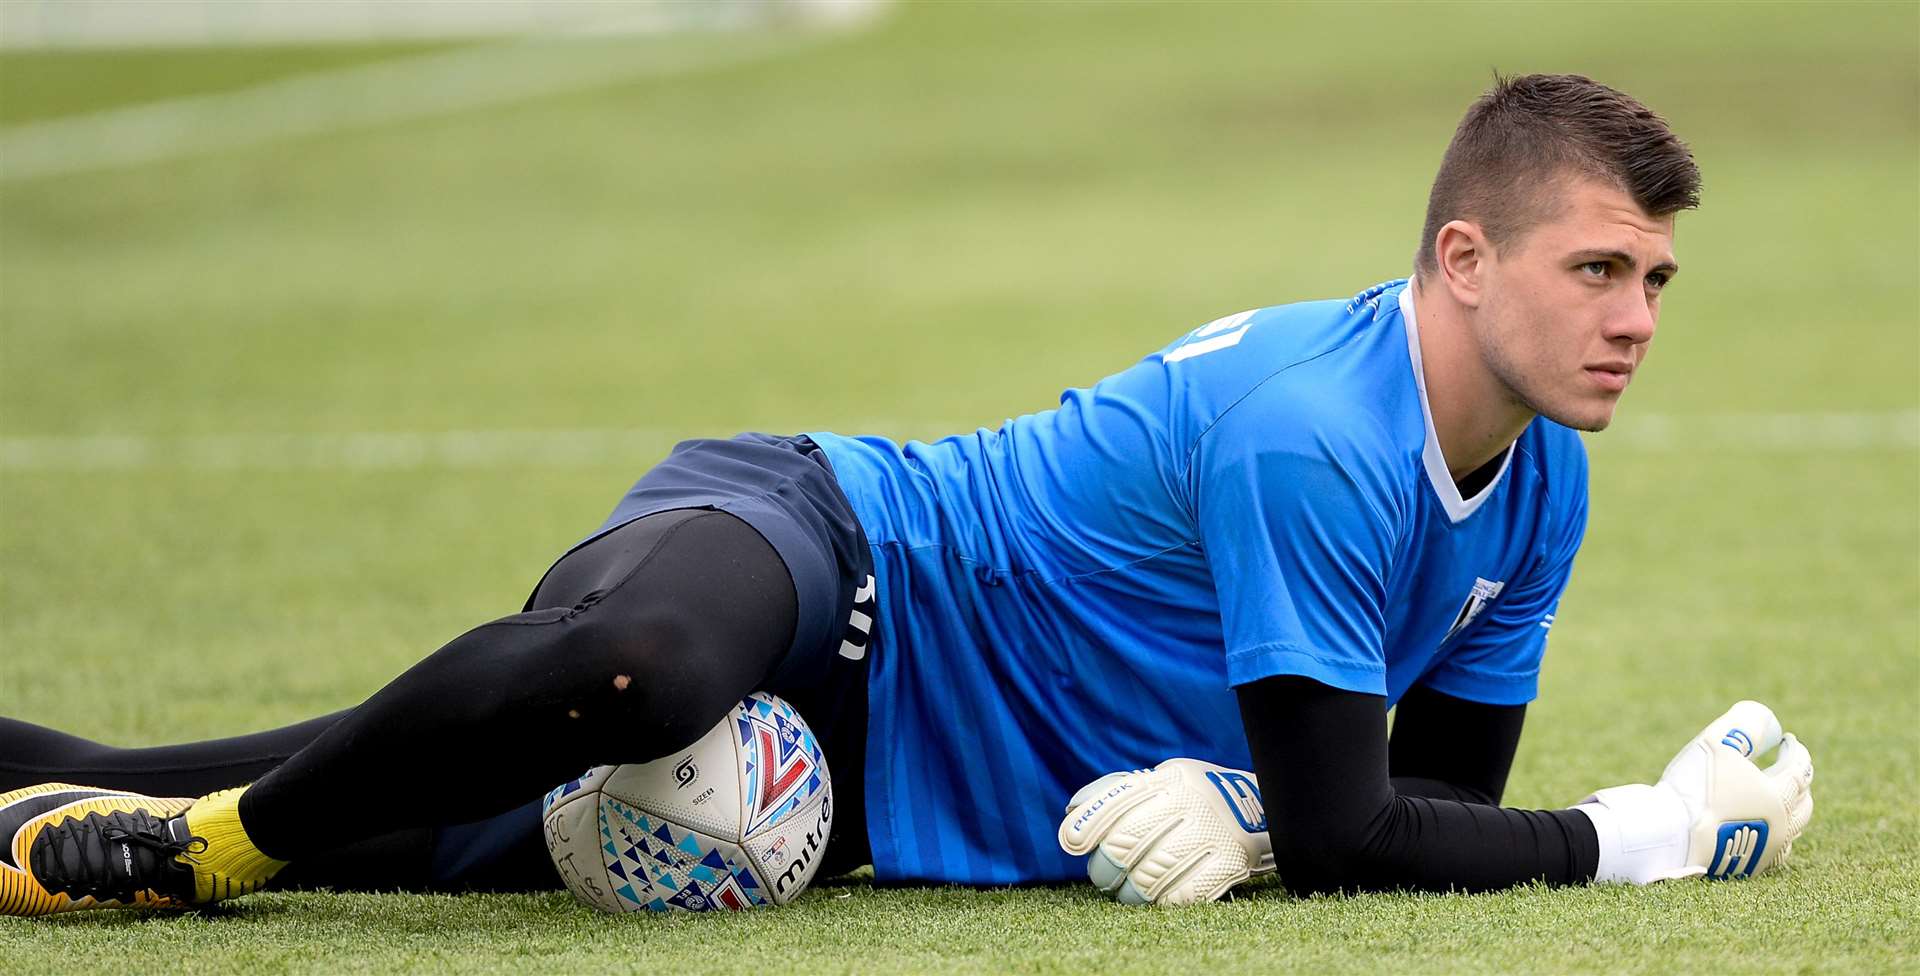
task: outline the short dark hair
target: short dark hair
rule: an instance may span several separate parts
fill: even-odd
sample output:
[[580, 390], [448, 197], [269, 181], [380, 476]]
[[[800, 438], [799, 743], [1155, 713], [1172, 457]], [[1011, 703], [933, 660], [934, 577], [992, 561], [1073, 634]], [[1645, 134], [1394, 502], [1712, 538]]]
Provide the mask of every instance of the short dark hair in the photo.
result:
[[1435, 239], [1440, 228], [1453, 219], [1478, 222], [1495, 246], [1501, 246], [1554, 215], [1557, 191], [1570, 176], [1603, 179], [1626, 191], [1648, 215], [1662, 216], [1698, 206], [1700, 175], [1688, 147], [1673, 134], [1665, 120], [1628, 95], [1580, 75], [1532, 74], [1502, 78], [1469, 108], [1446, 151], [1432, 187], [1416, 266], [1422, 274], [1436, 270]]

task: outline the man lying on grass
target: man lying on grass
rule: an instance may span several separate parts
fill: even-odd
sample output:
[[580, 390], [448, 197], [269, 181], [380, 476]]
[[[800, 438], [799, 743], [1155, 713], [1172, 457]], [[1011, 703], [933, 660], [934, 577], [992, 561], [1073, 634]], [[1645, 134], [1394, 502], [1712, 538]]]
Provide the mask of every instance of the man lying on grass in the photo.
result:
[[[819, 433], [684, 443], [635, 485], [599, 530], [558, 559], [521, 611], [460, 635], [355, 708], [279, 730], [179, 746], [124, 751], [17, 721], [0, 723], [0, 912], [30, 915], [101, 906], [206, 904], [276, 884], [455, 889], [557, 887], [538, 837], [537, 797], [589, 765], [653, 760], [686, 748], [758, 688], [789, 698], [821, 736], [841, 809], [821, 877], [870, 862], [879, 881], [997, 885], [1091, 877], [1125, 902], [1208, 900], [1270, 867], [1290, 890], [1467, 889], [1747, 874], [1779, 865], [1811, 813], [1809, 754], [1761, 706], [1743, 702], [1686, 746], [1658, 783], [1602, 790], [1573, 809], [1526, 811], [1498, 806], [1587, 513], [1587, 462], [1577, 432], [1605, 429], [1654, 335], [1662, 292], [1674, 276], [1673, 215], [1697, 204], [1698, 169], [1665, 122], [1627, 95], [1575, 75], [1503, 79], [1467, 111], [1435, 179], [1411, 278], [1370, 287], [1349, 299], [1277, 306], [1218, 318], [1048, 411], [931, 444]], [[1763, 772], [1751, 760], [1779, 743], [1780, 761]]]

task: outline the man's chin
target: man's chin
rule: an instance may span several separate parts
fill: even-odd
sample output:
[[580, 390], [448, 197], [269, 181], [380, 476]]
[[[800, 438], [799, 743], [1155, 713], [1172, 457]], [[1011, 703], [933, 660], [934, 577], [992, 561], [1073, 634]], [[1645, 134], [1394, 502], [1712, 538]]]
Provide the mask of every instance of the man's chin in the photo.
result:
[[1577, 407], [1562, 409], [1539, 410], [1535, 412], [1565, 427], [1584, 432], [1599, 432], [1609, 428], [1614, 418], [1617, 401], [1610, 400], [1603, 404], [1584, 404]]

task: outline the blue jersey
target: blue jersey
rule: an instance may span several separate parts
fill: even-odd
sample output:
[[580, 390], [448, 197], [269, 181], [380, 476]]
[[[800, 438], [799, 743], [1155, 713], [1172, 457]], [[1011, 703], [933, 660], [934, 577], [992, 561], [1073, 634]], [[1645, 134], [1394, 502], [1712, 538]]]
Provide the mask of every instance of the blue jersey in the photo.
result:
[[1426, 404], [1413, 306], [1406, 282], [1388, 282], [1350, 300], [1303, 303], [1241, 313], [1205, 325], [1121, 373], [1063, 395], [1059, 408], [932, 444], [816, 433], [871, 543], [879, 601], [871, 674], [865, 804], [879, 878], [993, 884], [1080, 878], [1084, 866], [1055, 845], [1057, 822], [1072, 791], [1102, 774], [1184, 755], [1247, 769], [1251, 763], [1233, 686], [1276, 675], [1298, 675], [1393, 702], [1416, 682], [1467, 700], [1516, 705], [1534, 698], [1545, 640], [1585, 525], [1587, 463], [1576, 433], [1540, 418], [1532, 422], [1479, 493], [1464, 499], [1447, 473]]

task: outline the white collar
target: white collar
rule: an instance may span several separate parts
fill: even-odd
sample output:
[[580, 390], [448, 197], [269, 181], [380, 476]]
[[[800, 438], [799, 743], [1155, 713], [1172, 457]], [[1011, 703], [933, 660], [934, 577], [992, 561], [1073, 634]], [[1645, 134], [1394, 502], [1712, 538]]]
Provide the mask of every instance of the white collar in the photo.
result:
[[1511, 445], [1505, 450], [1498, 472], [1472, 498], [1463, 499], [1449, 471], [1437, 437], [1425, 382], [1413, 294], [1414, 283], [1410, 280], [1400, 293], [1399, 305], [1404, 321], [1409, 357], [1425, 427], [1423, 460], [1428, 480], [1451, 523], [1459, 523], [1474, 513], [1496, 490], [1511, 463], [1515, 448]]

